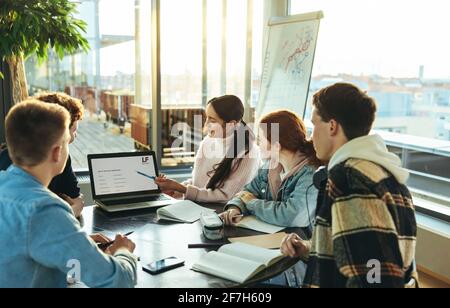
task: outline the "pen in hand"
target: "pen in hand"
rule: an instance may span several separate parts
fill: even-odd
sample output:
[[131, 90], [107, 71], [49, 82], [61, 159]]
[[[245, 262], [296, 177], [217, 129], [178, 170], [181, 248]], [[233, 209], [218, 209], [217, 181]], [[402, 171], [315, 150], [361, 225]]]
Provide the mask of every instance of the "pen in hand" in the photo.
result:
[[[113, 245], [115, 241], [110, 241], [112, 242], [104, 243], [98, 243], [97, 245], [99, 249], [104, 250], [106, 249], [112, 245]], [[134, 231], [130, 232], [124, 235], [126, 237], [134, 233]]]

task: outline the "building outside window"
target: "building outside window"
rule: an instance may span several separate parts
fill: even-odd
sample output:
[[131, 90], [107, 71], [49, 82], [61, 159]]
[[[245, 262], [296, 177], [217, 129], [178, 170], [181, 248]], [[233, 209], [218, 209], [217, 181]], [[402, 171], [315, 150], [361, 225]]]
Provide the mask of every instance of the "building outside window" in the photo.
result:
[[440, 29], [449, 29], [450, 22], [446, 15], [450, 7], [446, 1], [436, 0], [425, 1], [417, 0], [407, 2], [382, 0], [372, 1], [343, 0], [339, 1], [317, 0], [290, 0], [290, 15], [320, 10], [324, 12], [325, 17], [321, 23], [315, 60], [311, 83], [306, 119], [310, 119], [312, 95], [321, 88], [337, 82], [350, 82], [359, 86], [377, 101], [378, 111], [374, 129], [384, 137], [393, 152], [397, 153], [402, 159], [404, 166], [413, 172], [409, 185], [418, 190], [434, 191], [450, 201], [450, 127], [450, 62], [448, 58], [450, 51], [450, 42], [442, 38]]

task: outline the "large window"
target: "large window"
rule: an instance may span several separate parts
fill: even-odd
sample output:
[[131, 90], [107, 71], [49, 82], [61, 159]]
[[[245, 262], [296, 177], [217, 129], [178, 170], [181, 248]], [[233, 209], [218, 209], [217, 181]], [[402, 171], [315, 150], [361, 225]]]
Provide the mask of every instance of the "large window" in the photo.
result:
[[[412, 183], [424, 183], [416, 179], [424, 177], [434, 180], [438, 179], [448, 189], [439, 189], [440, 193], [450, 197], [448, 188], [450, 183], [450, 100], [450, 41], [443, 38], [442, 31], [450, 28], [450, 21], [447, 16], [450, 9], [448, 2], [441, 0], [422, 1], [354, 0], [331, 1], [327, 0], [290, 0], [291, 14], [322, 10], [325, 16], [321, 23], [314, 67], [310, 90], [310, 95], [323, 87], [339, 81], [355, 83], [376, 99], [378, 107], [375, 129], [381, 132], [393, 151], [402, 157], [404, 165], [413, 172]], [[430, 187], [415, 187], [423, 190], [434, 190]]]
[[[152, 108], [154, 101], [153, 85], [155, 74], [161, 74], [161, 110], [158, 114], [162, 121], [161, 142], [163, 167], [191, 166], [197, 146], [202, 137], [202, 118], [207, 100], [225, 94], [235, 94], [252, 107], [258, 95], [261, 62], [263, 27], [263, 0], [160, 0], [160, 27], [155, 31], [152, 12], [152, 0], [79, 0], [78, 17], [88, 23], [87, 37], [91, 47], [90, 53], [67, 56], [61, 61], [52, 53], [47, 62], [39, 65], [33, 56], [26, 61], [27, 76], [31, 95], [40, 91], [63, 91], [82, 99], [87, 111], [86, 117], [80, 124], [77, 140], [70, 147], [75, 169], [87, 169], [86, 155], [92, 153], [129, 151], [149, 149], [152, 144]], [[152, 66], [152, 56], [156, 53], [154, 33], [159, 33], [160, 66], [158, 70]], [[179, 133], [175, 128], [183, 128], [182, 122], [192, 127]], [[181, 135], [183, 142], [173, 146]], [[197, 127], [193, 130], [195, 120], [198, 116]], [[252, 32], [248, 32], [248, 25], [252, 25]]]
[[[86, 54], [78, 54], [71, 56], [67, 56], [61, 61], [52, 53], [47, 62], [40, 66], [33, 56], [26, 61], [26, 72], [31, 95], [41, 91], [64, 91], [71, 95], [82, 99], [87, 112], [85, 118], [80, 124], [77, 139], [70, 147], [74, 169], [87, 169], [87, 162], [86, 155], [91, 153], [131, 151], [135, 148], [134, 141], [131, 137], [130, 106], [134, 102], [135, 88], [135, 4], [136, 0], [81, 0], [78, 9], [79, 13], [77, 17], [86, 21], [88, 26], [86, 36], [90, 44], [91, 50]], [[140, 25], [143, 29], [151, 26], [148, 17], [146, 24]]]
[[226, 42], [227, 40], [226, 59], [227, 74], [226, 83], [226, 93], [232, 93], [239, 97], [243, 100], [244, 98], [246, 50], [246, 42], [247, 38], [246, 34], [247, 22], [247, 1], [237, 0], [227, 0], [227, 24], [226, 22], [227, 31]]
[[[262, 68], [263, 42], [263, 24], [264, 0], [252, 0], [248, 1], [236, 0], [207, 0], [207, 95], [208, 99], [228, 93], [239, 97], [248, 104], [251, 109], [248, 112], [253, 121], [253, 112], [259, 98], [260, 83]], [[246, 68], [250, 65], [250, 74], [247, 75]], [[246, 85], [250, 94], [246, 98]], [[249, 50], [248, 41], [252, 42]], [[248, 24], [252, 31], [248, 32]]]
[[[203, 108], [202, 103], [202, 45], [203, 5], [202, 0], [169, 0], [161, 2], [161, 66], [162, 88], [161, 92], [162, 100], [163, 130], [162, 141], [164, 149], [162, 165], [168, 167], [193, 164], [195, 147], [191, 140], [193, 130], [186, 131], [183, 126], [178, 128], [183, 130], [183, 143], [174, 146], [175, 139], [179, 137], [177, 125], [183, 122], [193, 127], [193, 119], [196, 115], [201, 117]], [[196, 132], [201, 134], [201, 128]]]

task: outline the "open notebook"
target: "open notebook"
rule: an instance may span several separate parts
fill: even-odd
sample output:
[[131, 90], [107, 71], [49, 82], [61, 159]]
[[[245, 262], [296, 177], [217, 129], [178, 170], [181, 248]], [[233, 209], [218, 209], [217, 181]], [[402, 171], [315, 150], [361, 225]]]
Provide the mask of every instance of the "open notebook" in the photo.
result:
[[157, 210], [158, 219], [178, 222], [185, 223], [192, 223], [200, 219], [201, 212], [213, 212], [215, 211], [204, 207], [202, 207], [191, 201], [185, 200], [186, 201], [181, 201], [165, 207], [161, 208]]
[[262, 221], [257, 218], [258, 217], [252, 216], [246, 216], [237, 224], [236, 225], [237, 227], [249, 229], [264, 233], [271, 234], [273, 234], [285, 229], [285, 227], [282, 227], [270, 224]]
[[257, 247], [242, 243], [233, 243], [221, 247], [217, 252], [215, 251], [210, 252], [201, 257], [199, 261], [193, 265], [192, 269], [201, 272], [229, 280], [239, 283], [244, 283], [260, 272], [281, 260], [283, 256], [279, 250], [271, 250]]

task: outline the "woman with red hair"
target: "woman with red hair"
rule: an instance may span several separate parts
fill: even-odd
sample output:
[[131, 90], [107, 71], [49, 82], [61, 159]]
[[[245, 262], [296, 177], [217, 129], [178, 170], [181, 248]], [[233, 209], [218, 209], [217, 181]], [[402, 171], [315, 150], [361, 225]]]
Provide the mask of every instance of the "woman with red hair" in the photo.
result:
[[[233, 225], [239, 222], [245, 215], [253, 215], [265, 222], [284, 227], [300, 227], [309, 239], [312, 234], [312, 228], [315, 215], [318, 191], [313, 184], [313, 177], [316, 170], [321, 164], [316, 155], [313, 144], [306, 136], [307, 132], [303, 121], [292, 112], [282, 110], [265, 115], [260, 122], [259, 131], [259, 144], [263, 159], [268, 161], [249, 185], [225, 206], [225, 212], [220, 215], [227, 225]], [[297, 287], [301, 286], [307, 266], [302, 262], [299, 263], [281, 275], [271, 279], [263, 284]]]
[[265, 115], [260, 122], [259, 133], [259, 144], [263, 159], [268, 161], [260, 171], [256, 178], [240, 193], [226, 205], [225, 212], [221, 214], [226, 224], [231, 225], [238, 223], [244, 215], [253, 215], [261, 220], [271, 224], [287, 227], [298, 227], [305, 228], [310, 233], [314, 217], [317, 197], [317, 191], [313, 184], [313, 175], [321, 163], [317, 158], [313, 143], [307, 139], [305, 125], [299, 117], [290, 111], [282, 110]]

